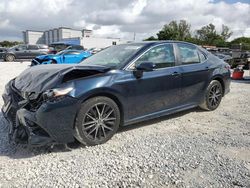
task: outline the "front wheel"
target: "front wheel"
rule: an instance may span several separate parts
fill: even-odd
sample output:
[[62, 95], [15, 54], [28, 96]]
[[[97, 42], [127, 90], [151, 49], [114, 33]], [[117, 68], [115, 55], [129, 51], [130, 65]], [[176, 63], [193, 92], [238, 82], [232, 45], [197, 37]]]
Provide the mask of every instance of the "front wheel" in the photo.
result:
[[203, 100], [202, 104], [199, 105], [199, 107], [205, 110], [211, 111], [216, 109], [219, 105], [221, 101], [223, 93], [223, 91], [222, 86], [220, 82], [216, 80], [212, 80], [206, 90], [205, 96]]
[[116, 133], [119, 127], [120, 123], [120, 112], [119, 108], [115, 102], [111, 99], [107, 97], [95, 97], [90, 99], [89, 99], [83, 103], [79, 112], [76, 119], [75, 128], [75, 135], [76, 139], [82, 143], [82, 144], [91, 146], [105, 143], [107, 141]]
[[6, 56], [5, 60], [8, 62], [13, 62], [15, 60], [15, 56], [10, 54]]

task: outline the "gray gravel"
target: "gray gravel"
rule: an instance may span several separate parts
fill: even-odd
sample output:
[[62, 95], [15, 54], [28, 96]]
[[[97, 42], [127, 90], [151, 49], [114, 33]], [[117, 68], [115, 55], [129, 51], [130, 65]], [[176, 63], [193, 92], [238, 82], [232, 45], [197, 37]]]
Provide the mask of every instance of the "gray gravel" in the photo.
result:
[[[49, 151], [44, 148], [35, 149], [16, 146], [9, 144], [7, 138], [7, 123], [0, 113], [0, 187], [96, 187], [250, 187], [250, 83], [239, 83], [233, 82], [231, 86], [231, 93], [226, 96], [217, 110], [212, 112], [205, 112], [198, 109], [194, 109], [121, 129], [110, 141], [103, 145], [92, 147], [79, 147], [70, 151], [65, 151], [62, 147], [58, 146]], [[18, 74], [27, 67], [27, 63], [0, 63], [0, 93], [2, 93], [4, 84], [11, 78]], [[0, 100], [0, 107], [4, 102]]]

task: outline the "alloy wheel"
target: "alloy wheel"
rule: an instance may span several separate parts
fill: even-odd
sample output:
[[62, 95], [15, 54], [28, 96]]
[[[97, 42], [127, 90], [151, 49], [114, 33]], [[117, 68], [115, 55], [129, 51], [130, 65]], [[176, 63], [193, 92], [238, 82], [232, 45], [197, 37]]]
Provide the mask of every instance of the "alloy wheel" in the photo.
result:
[[213, 107], [213, 108], [218, 106], [221, 100], [222, 96], [222, 91], [220, 85], [216, 84], [214, 85], [210, 88], [210, 89], [208, 97], [208, 101], [210, 106]]
[[10, 62], [14, 61], [15, 57], [12, 55], [7, 55], [6, 59], [9, 63]]
[[98, 103], [91, 107], [86, 113], [82, 123], [82, 130], [85, 135], [90, 139], [94, 141], [100, 141], [104, 139], [109, 136], [113, 132], [117, 119], [114, 109], [112, 107], [105, 103]]

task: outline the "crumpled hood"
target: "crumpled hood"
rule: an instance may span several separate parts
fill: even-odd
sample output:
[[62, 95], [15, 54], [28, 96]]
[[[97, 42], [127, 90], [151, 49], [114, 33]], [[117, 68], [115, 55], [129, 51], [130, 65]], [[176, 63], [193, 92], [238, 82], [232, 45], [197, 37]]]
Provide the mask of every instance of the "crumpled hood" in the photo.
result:
[[[22, 92], [31, 92], [40, 93], [53, 88], [57, 86], [58, 84], [62, 83], [63, 79], [66, 75], [74, 75], [74, 71], [83, 76], [78, 76], [78, 78], [81, 77], [85, 77], [90, 75], [89, 71], [94, 73], [92, 75], [99, 73], [103, 73], [109, 71], [110, 69], [106, 67], [100, 66], [83, 66], [79, 65], [75, 66], [69, 65], [41, 65], [39, 66], [35, 66], [27, 69], [20, 74], [15, 80], [15, 88]], [[84, 74], [88, 72], [88, 74]]]

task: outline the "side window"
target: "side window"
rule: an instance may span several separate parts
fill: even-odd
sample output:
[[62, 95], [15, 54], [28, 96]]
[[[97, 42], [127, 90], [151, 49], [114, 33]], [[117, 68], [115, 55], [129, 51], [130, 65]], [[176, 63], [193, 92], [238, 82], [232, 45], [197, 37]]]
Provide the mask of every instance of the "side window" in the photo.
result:
[[200, 61], [197, 48], [195, 46], [188, 44], [184, 44], [178, 43], [180, 44], [177, 44], [180, 54], [181, 62], [183, 65], [190, 64], [200, 63]]
[[16, 48], [20, 51], [27, 50], [27, 49], [26, 45], [20, 45]]
[[200, 62], [202, 62], [206, 61], [207, 57], [201, 52], [198, 50], [199, 58], [200, 58]]
[[38, 50], [38, 46], [34, 45], [29, 45], [28, 48], [30, 50]]
[[174, 52], [172, 44], [166, 44], [162, 45], [154, 47], [140, 57], [135, 63], [135, 65], [138, 65], [143, 62], [151, 62], [155, 64], [155, 69], [165, 68], [167, 67], [171, 67], [175, 65], [175, 59]]

